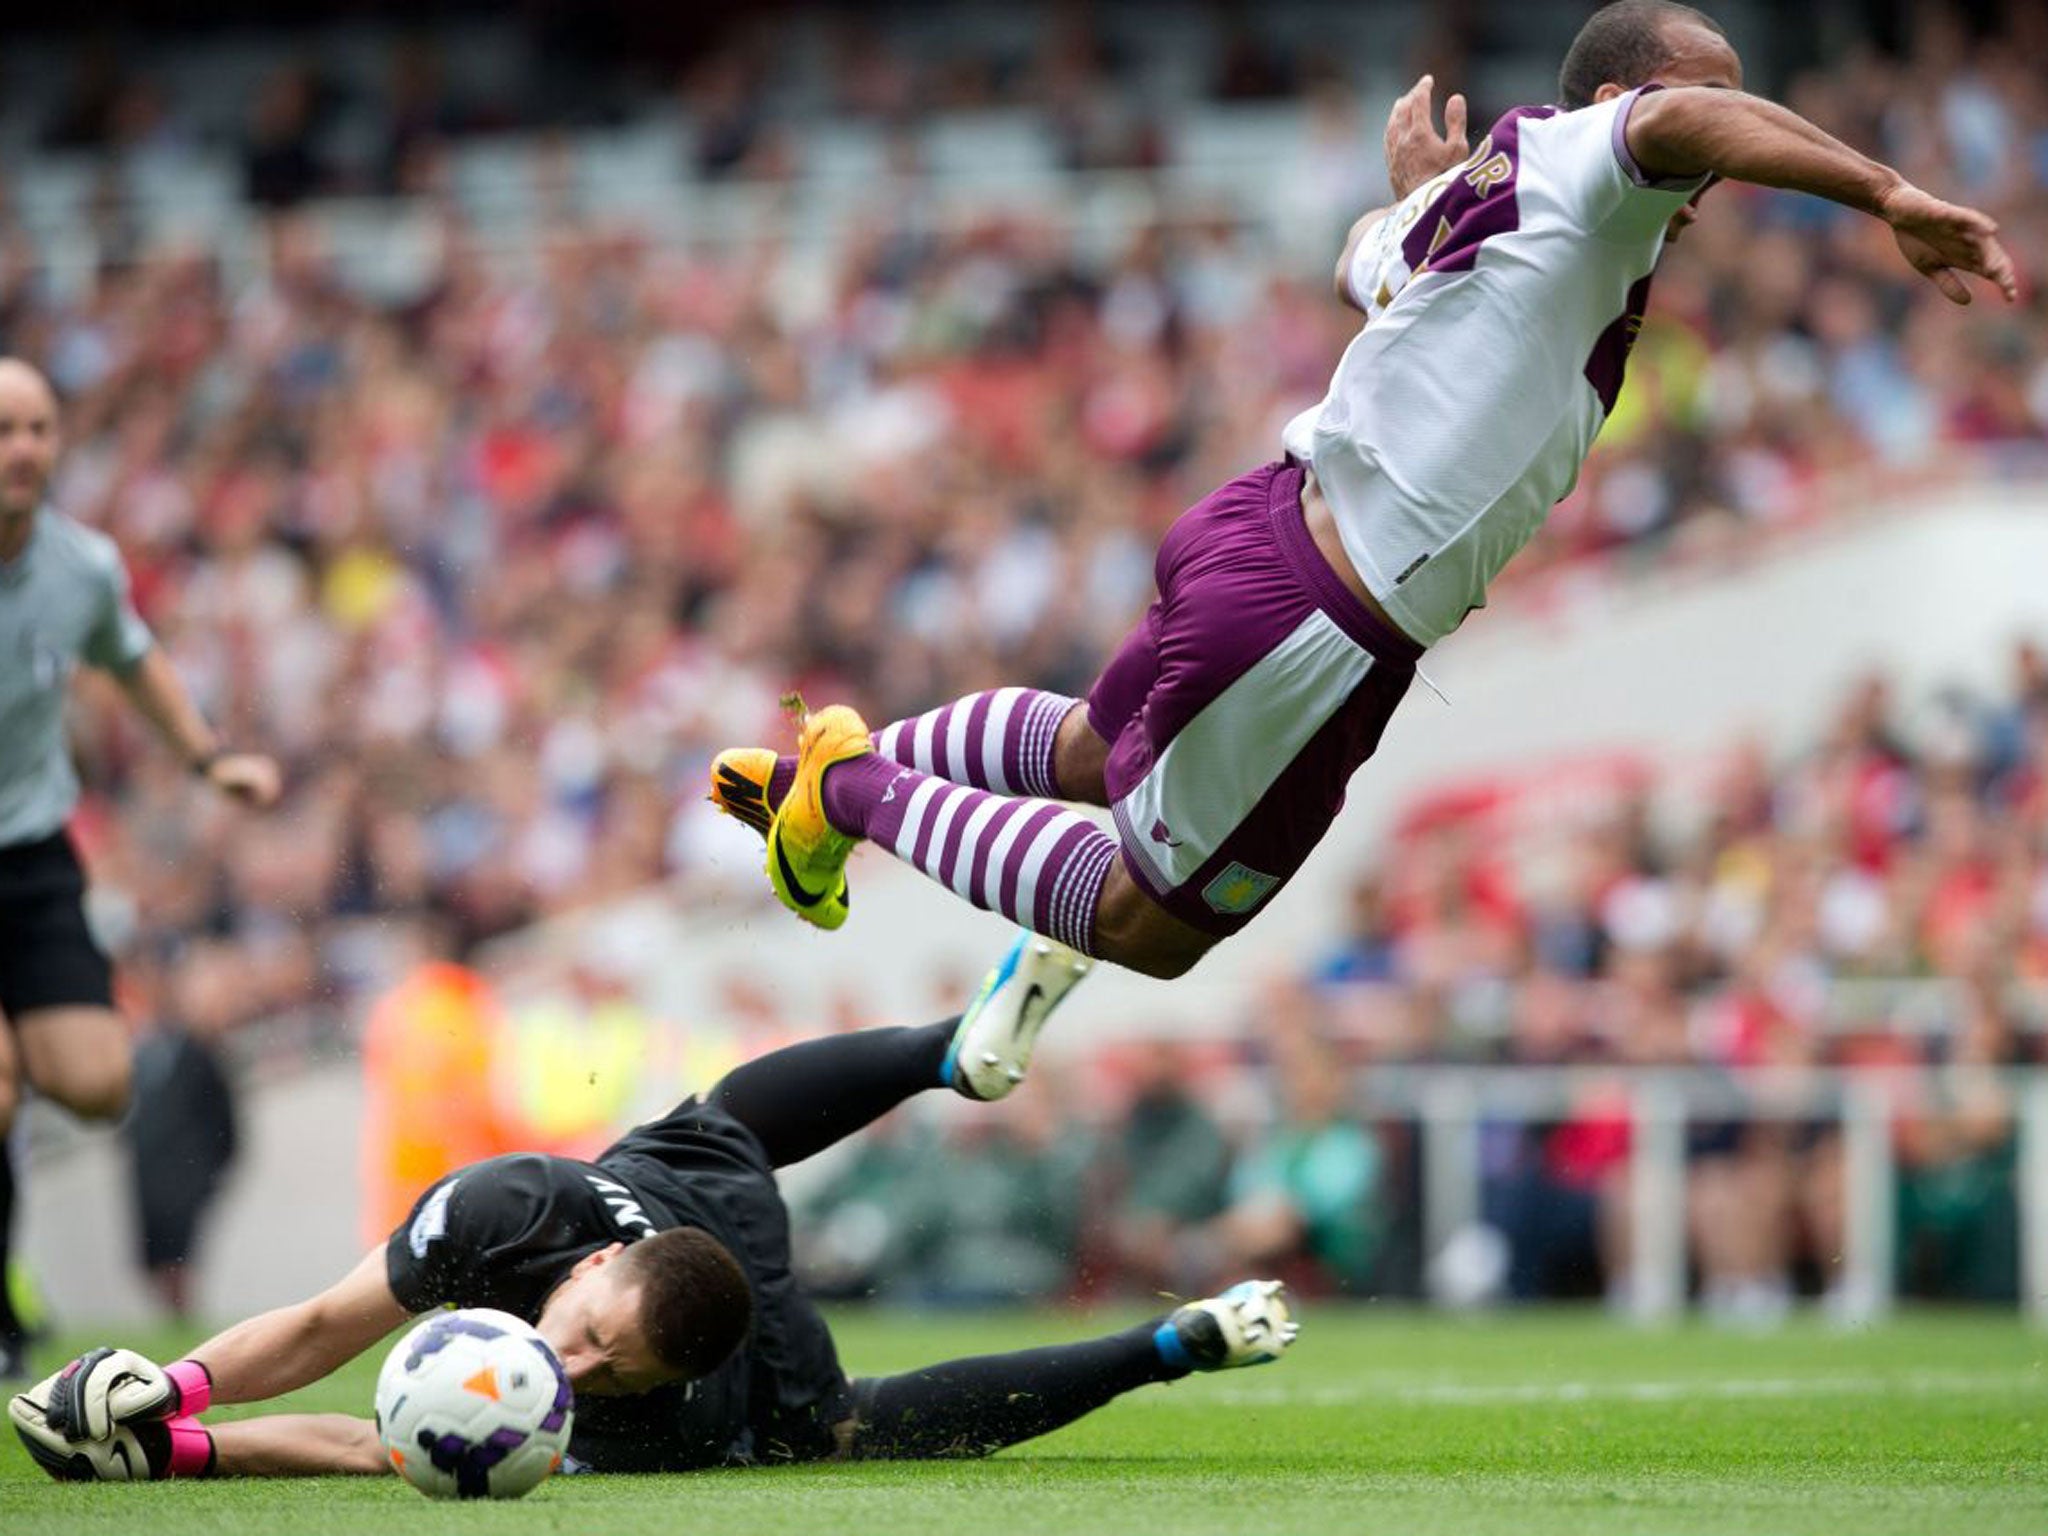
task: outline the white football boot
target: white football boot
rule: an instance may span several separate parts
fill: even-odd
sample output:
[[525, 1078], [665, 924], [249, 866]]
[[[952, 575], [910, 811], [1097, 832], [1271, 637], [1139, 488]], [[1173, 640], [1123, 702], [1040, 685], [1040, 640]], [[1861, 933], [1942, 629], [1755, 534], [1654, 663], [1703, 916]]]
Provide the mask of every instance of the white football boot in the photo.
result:
[[1232, 1286], [1218, 1296], [1181, 1306], [1158, 1326], [1154, 1341], [1167, 1363], [1199, 1371], [1210, 1371], [1266, 1364], [1277, 1360], [1299, 1336], [1300, 1326], [1293, 1318], [1283, 1283], [1273, 1280], [1248, 1280]]
[[941, 1080], [967, 1098], [986, 1101], [1002, 1099], [1023, 1081], [1039, 1031], [1064, 998], [1092, 969], [1093, 961], [1061, 943], [1024, 931], [1004, 959], [987, 977], [958, 1025], [941, 1069]]

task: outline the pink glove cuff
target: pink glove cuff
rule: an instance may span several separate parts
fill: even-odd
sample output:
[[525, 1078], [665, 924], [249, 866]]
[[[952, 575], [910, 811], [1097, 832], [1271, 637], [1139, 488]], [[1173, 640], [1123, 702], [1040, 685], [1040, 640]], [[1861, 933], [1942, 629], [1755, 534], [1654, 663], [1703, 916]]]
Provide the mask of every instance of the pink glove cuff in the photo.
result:
[[214, 1445], [210, 1433], [193, 1417], [181, 1417], [169, 1421], [166, 1427], [169, 1435], [170, 1449], [165, 1475], [172, 1478], [206, 1477], [212, 1472], [214, 1463]]
[[165, 1367], [165, 1374], [179, 1392], [175, 1411], [182, 1417], [196, 1416], [210, 1407], [212, 1387], [211, 1378], [205, 1366], [195, 1360], [182, 1359]]

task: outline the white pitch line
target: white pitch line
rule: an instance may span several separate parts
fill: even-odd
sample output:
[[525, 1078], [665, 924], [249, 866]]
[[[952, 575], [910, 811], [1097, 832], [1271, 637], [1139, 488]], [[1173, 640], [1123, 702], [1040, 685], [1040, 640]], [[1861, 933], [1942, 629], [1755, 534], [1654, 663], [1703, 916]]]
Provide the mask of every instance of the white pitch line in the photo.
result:
[[[1694, 1400], [1800, 1399], [1851, 1396], [1939, 1396], [1991, 1392], [2048, 1394], [2048, 1372], [2033, 1370], [1997, 1372], [1928, 1371], [1889, 1375], [1622, 1381], [1558, 1381], [1527, 1383], [1469, 1383], [1394, 1379], [1341, 1386], [1291, 1388], [1281, 1385], [1218, 1385], [1204, 1390], [1204, 1398], [1233, 1406], [1345, 1406], [1372, 1403], [1471, 1405], [1616, 1401], [1661, 1403]], [[1177, 1400], [1161, 1394], [1147, 1394], [1132, 1400], [1162, 1404]]]

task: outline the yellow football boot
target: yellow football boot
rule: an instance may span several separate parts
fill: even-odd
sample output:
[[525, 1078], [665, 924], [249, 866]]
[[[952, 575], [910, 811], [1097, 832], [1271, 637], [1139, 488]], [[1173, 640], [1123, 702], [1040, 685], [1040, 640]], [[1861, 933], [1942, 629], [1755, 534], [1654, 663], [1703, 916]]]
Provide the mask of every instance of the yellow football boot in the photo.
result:
[[720, 811], [740, 821], [765, 838], [769, 831], [774, 811], [767, 798], [778, 756], [773, 748], [729, 748], [718, 754], [712, 765], [709, 799]]
[[[768, 797], [779, 754], [772, 748], [731, 748], [720, 753], [712, 763], [709, 799], [715, 807], [767, 838], [776, 809]], [[843, 880], [839, 891], [828, 901], [839, 909], [837, 916], [829, 918], [822, 926], [835, 929], [845, 921], [849, 887]]]
[[766, 871], [777, 896], [798, 916], [820, 928], [835, 929], [844, 923], [848, 911], [845, 863], [858, 839], [838, 831], [826, 818], [821, 797], [824, 771], [836, 764], [873, 752], [868, 726], [857, 712], [840, 704], [804, 716], [799, 736], [798, 762], [792, 787], [772, 816], [767, 831]]

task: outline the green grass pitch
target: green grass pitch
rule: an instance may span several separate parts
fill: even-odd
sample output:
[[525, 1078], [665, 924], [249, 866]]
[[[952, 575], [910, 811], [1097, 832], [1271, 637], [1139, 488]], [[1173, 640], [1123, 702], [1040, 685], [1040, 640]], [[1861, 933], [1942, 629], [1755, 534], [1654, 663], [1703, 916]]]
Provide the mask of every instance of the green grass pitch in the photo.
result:
[[[2048, 1339], [2005, 1315], [1919, 1314], [1880, 1329], [1839, 1334], [1810, 1323], [1773, 1335], [1634, 1331], [1587, 1312], [1526, 1314], [1464, 1321], [1400, 1310], [1310, 1307], [1301, 1344], [1282, 1364], [1143, 1390], [1059, 1434], [983, 1462], [843, 1465], [713, 1472], [673, 1478], [558, 1478], [520, 1504], [434, 1505], [394, 1479], [80, 1487], [49, 1483], [10, 1438], [0, 1454], [0, 1533], [204, 1533], [208, 1536], [330, 1536], [465, 1532], [835, 1536], [846, 1533], [952, 1536], [1370, 1532], [1525, 1536], [1676, 1533], [1986, 1536], [2048, 1531]], [[852, 1313], [834, 1319], [850, 1368], [883, 1371], [1087, 1334], [1119, 1319], [1052, 1314], [930, 1318]], [[295, 1407], [367, 1412], [376, 1353], [299, 1398]], [[189, 1339], [125, 1338], [168, 1357]]]

